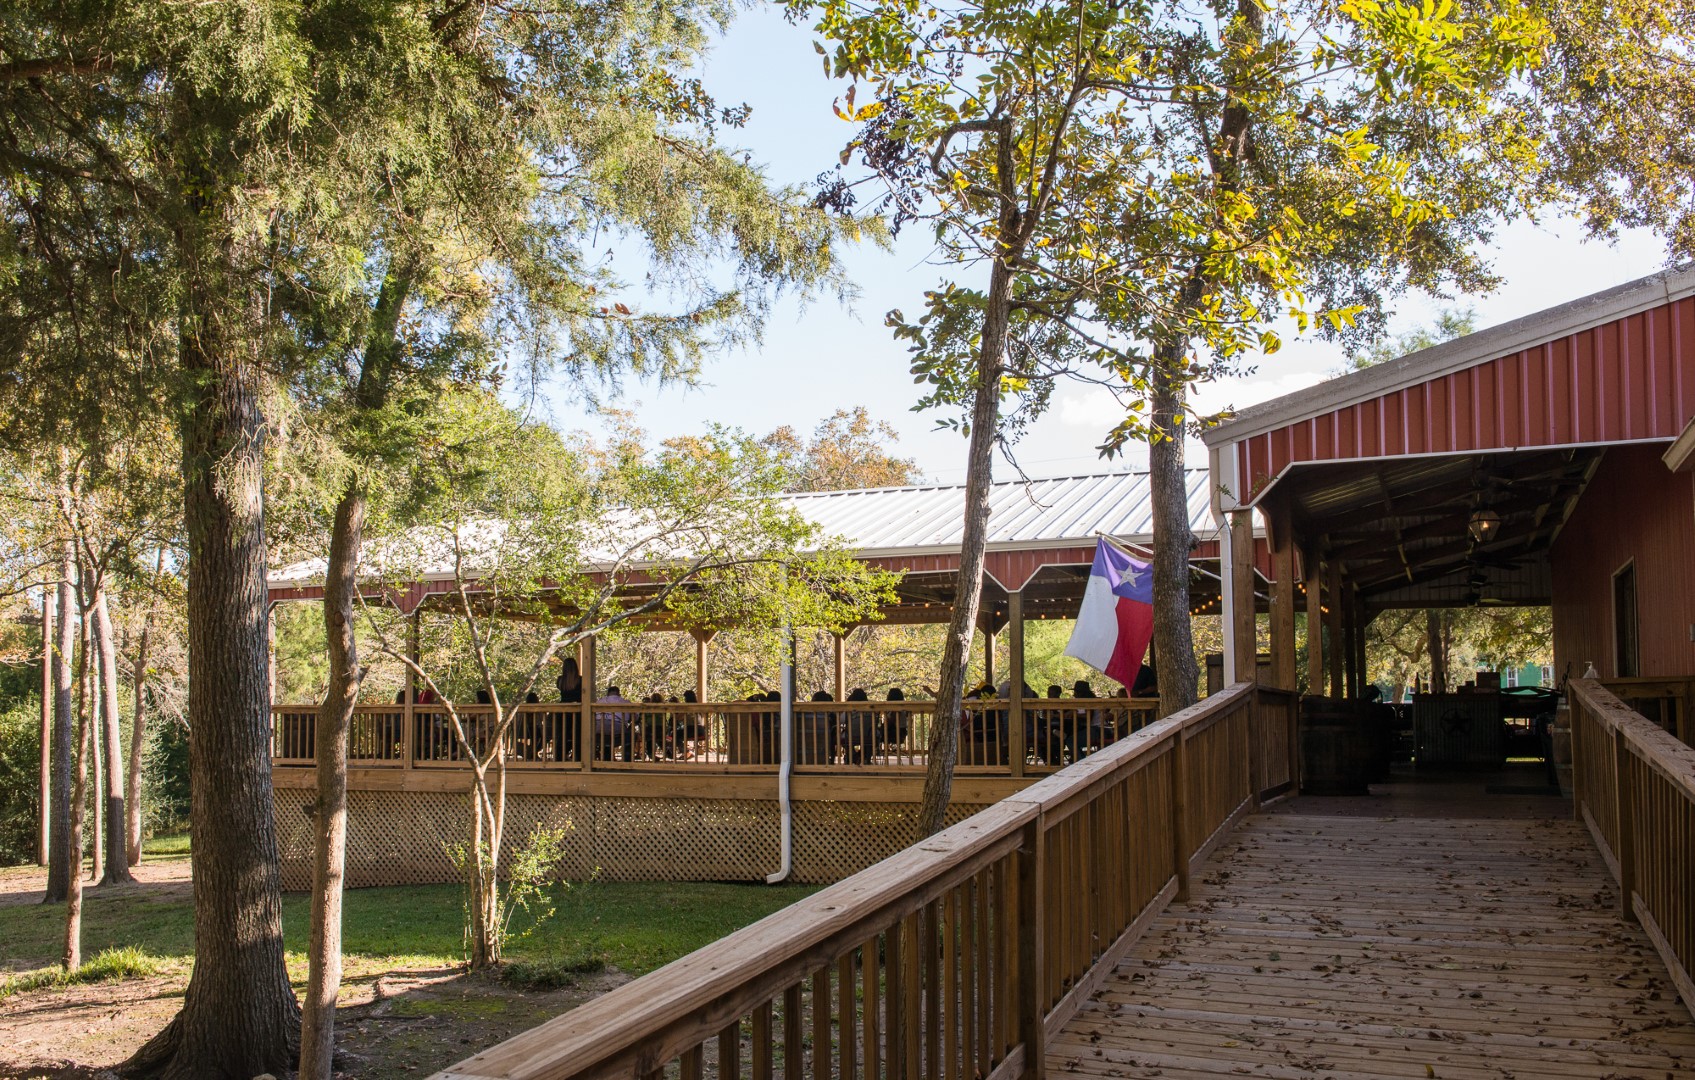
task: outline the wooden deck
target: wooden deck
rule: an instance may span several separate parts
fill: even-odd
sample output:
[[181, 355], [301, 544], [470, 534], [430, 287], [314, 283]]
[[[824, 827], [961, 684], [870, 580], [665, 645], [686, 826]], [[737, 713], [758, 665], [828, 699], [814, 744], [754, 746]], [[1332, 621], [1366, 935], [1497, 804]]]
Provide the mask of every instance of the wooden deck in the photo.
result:
[[1570, 803], [1543, 797], [1484, 794], [1482, 783], [1421, 786], [1400, 782], [1374, 800], [1302, 798], [1246, 819], [1196, 876], [1191, 900], [1168, 908], [1087, 1005], [1047, 1045], [1050, 1076], [1201, 1078], [1223, 1076], [1370, 1078], [1695, 1078], [1695, 1024], [1644, 932], [1619, 917], [1616, 886], [1585, 828], [1570, 819]]

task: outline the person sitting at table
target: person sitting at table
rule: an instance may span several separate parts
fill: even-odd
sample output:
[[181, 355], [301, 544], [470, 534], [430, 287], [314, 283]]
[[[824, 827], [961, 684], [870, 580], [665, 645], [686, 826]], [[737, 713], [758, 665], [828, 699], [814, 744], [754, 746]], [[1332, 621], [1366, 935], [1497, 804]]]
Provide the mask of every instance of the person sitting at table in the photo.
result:
[[[1103, 746], [1101, 710], [1079, 708], [1068, 733], [1067, 748], [1071, 761], [1078, 760], [1092, 749]], [[1073, 698], [1080, 700], [1096, 699], [1098, 696], [1087, 679], [1078, 679], [1073, 686]]]
[[561, 673], [556, 682], [559, 694], [558, 700], [562, 703], [580, 703], [583, 699], [583, 683], [578, 667], [577, 660], [573, 657], [568, 656], [563, 659]]
[[[911, 727], [911, 714], [905, 710], [891, 710], [882, 714], [878, 724], [877, 739], [885, 755], [898, 756], [906, 753]], [[903, 689], [897, 686], [887, 690], [886, 697], [887, 702], [902, 702], [906, 700]]]
[[[968, 699], [983, 703], [974, 709], [969, 704], [962, 710], [960, 763], [974, 765], [996, 765], [1004, 762], [1007, 739], [1005, 711], [990, 706], [1000, 698], [995, 688], [986, 681], [970, 692]], [[997, 747], [1000, 751], [999, 757], [994, 753]]]
[[1156, 671], [1152, 665], [1143, 663], [1140, 667], [1131, 689], [1130, 696], [1138, 698], [1153, 698], [1158, 696], [1159, 692]]
[[[875, 725], [875, 715], [868, 708], [844, 713], [843, 738], [846, 760], [853, 764], [862, 765], [870, 763], [874, 752], [876, 738]], [[847, 702], [869, 702], [868, 693], [862, 688], [854, 688], [847, 696]]]
[[[629, 714], [622, 710], [601, 712], [597, 710], [594, 715], [594, 752], [597, 760], [612, 761], [617, 749], [621, 748], [625, 762], [633, 759], [633, 733]], [[610, 685], [606, 696], [602, 697], [597, 704], [629, 705], [629, 700], [622, 696], [619, 686]]]
[[[1048, 706], [1038, 714], [1036, 739], [1034, 743], [1037, 758], [1043, 765], [1061, 765], [1065, 745], [1064, 734], [1068, 719], [1069, 711], [1057, 706]], [[1063, 698], [1063, 688], [1058, 684], [1050, 684], [1046, 691], [1046, 699], [1056, 701]]]
[[[693, 758], [701, 756], [705, 749], [704, 744], [707, 738], [707, 721], [705, 715], [693, 709], [683, 709], [676, 718], [676, 738], [683, 758]], [[687, 706], [699, 705], [698, 696], [694, 690], [688, 689], [683, 692], [681, 704]]]
[[[795, 718], [796, 746], [795, 762], [806, 764], [826, 764], [835, 762], [839, 747], [838, 719], [835, 713], [810, 709], [796, 711]], [[834, 702], [834, 697], [827, 691], [820, 689], [811, 696], [812, 703]]]

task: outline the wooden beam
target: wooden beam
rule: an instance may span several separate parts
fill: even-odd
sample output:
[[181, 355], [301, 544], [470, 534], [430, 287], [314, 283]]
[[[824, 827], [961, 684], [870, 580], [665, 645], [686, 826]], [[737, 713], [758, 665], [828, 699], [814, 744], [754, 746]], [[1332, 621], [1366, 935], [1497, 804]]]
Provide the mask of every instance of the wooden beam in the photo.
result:
[[1337, 646], [1342, 654], [1343, 676], [1346, 698], [1357, 698], [1359, 693], [1359, 672], [1356, 666], [1356, 656], [1355, 643], [1357, 624], [1354, 600], [1355, 591], [1351, 584], [1341, 587], [1341, 633]]
[[596, 699], [597, 673], [597, 637], [591, 636], [580, 643], [579, 673], [582, 681], [582, 706], [579, 713], [578, 753], [582, 770], [586, 773], [593, 771], [594, 759], [594, 734], [593, 703]]
[[698, 701], [703, 702], [711, 700], [708, 692], [710, 672], [709, 645], [714, 635], [711, 631], [690, 631], [696, 645], [696, 695]]
[[1447, 692], [1447, 680], [1446, 667], [1441, 644], [1440, 613], [1435, 609], [1428, 609], [1427, 614], [1427, 650], [1431, 663], [1431, 680], [1430, 693], [1440, 694]]
[[1325, 692], [1325, 670], [1323, 660], [1322, 635], [1323, 618], [1322, 607], [1322, 577], [1320, 561], [1315, 551], [1308, 549], [1303, 555], [1307, 614], [1306, 627], [1308, 657], [1308, 691], [1310, 695], [1323, 696]]
[[1279, 505], [1272, 513], [1273, 560], [1275, 579], [1271, 593], [1270, 628], [1273, 684], [1283, 689], [1294, 690], [1297, 686], [1295, 629], [1296, 599], [1294, 546], [1287, 511]]
[[1012, 591], [1008, 598], [1009, 670], [1010, 686], [1009, 690], [1008, 737], [1010, 765], [1013, 777], [1024, 776], [1027, 751], [1025, 734], [1023, 685], [1025, 680], [1024, 665], [1024, 597], [1022, 591]]
[[1326, 608], [1325, 626], [1329, 643], [1328, 650], [1329, 686], [1332, 697], [1340, 697], [1345, 695], [1344, 647], [1342, 633], [1342, 619], [1344, 607], [1339, 564], [1332, 561], [1326, 561]]
[[1234, 682], [1253, 682], [1257, 680], [1257, 651], [1254, 549], [1251, 510], [1231, 513], [1229, 522], [1232, 544], [1232, 569], [1235, 625], [1228, 630], [1234, 634], [1234, 670], [1231, 674]]
[[833, 684], [834, 700], [839, 702], [846, 700], [846, 678], [845, 635], [832, 633], [833, 661]]

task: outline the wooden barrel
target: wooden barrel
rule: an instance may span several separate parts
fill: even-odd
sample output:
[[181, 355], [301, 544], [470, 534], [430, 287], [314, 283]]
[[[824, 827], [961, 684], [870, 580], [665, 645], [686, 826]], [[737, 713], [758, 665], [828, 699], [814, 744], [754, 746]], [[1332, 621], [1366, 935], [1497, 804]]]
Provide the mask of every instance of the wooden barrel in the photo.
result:
[[1307, 697], [1302, 700], [1301, 719], [1302, 793], [1313, 795], [1368, 795], [1377, 746], [1367, 723], [1368, 714], [1360, 702], [1321, 697]]

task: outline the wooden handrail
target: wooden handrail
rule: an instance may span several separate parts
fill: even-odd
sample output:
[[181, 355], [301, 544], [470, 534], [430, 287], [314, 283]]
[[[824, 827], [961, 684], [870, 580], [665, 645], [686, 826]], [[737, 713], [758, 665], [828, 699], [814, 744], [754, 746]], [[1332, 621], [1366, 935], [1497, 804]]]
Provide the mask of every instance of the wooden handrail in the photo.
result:
[[749, 1041], [756, 1075], [770, 1075], [779, 1057], [784, 1076], [874, 1077], [885, 1062], [890, 1076], [1042, 1076], [1044, 1036], [1068, 1021], [1235, 820], [1258, 802], [1245, 751], [1260, 713], [1252, 685], [1239, 684], [1077, 762], [992, 807], [776, 914], [438, 1074], [453, 1080], [529, 1080], [659, 1076], [674, 1061], [681, 1077], [707, 1076], [713, 1048], [728, 1064]]
[[[541, 702], [514, 706], [514, 730], [508, 736], [511, 765], [530, 768], [591, 767], [619, 771], [661, 772], [679, 769], [726, 773], [776, 773], [780, 756], [779, 707], [773, 702], [595, 702], [585, 724], [581, 704]], [[961, 716], [960, 774], [993, 777], [1054, 770], [1099, 751], [1151, 722], [1159, 707], [1156, 699], [1114, 698], [1029, 699], [1023, 711], [1025, 763], [1011, 761], [1010, 701], [969, 700]], [[934, 701], [797, 702], [794, 707], [796, 768], [802, 772], [862, 772], [923, 773], [935, 712]], [[407, 737], [379, 763], [434, 768], [465, 767], [440, 705], [358, 705], [354, 729], [367, 717], [409, 717], [396, 731]], [[309, 765], [316, 706], [274, 706], [273, 763], [284, 766]], [[475, 726], [494, 714], [490, 706], [459, 705], [461, 719]], [[568, 718], [569, 732], [558, 726], [560, 717]], [[355, 765], [372, 764], [356, 755]]]
[[1695, 1013], [1695, 841], [1695, 751], [1621, 701], [1609, 688], [1594, 680], [1575, 680], [1568, 684], [1574, 760], [1574, 812], [1585, 822], [1619, 885], [1621, 913], [1641, 924], [1667, 966], [1686, 1006]]

